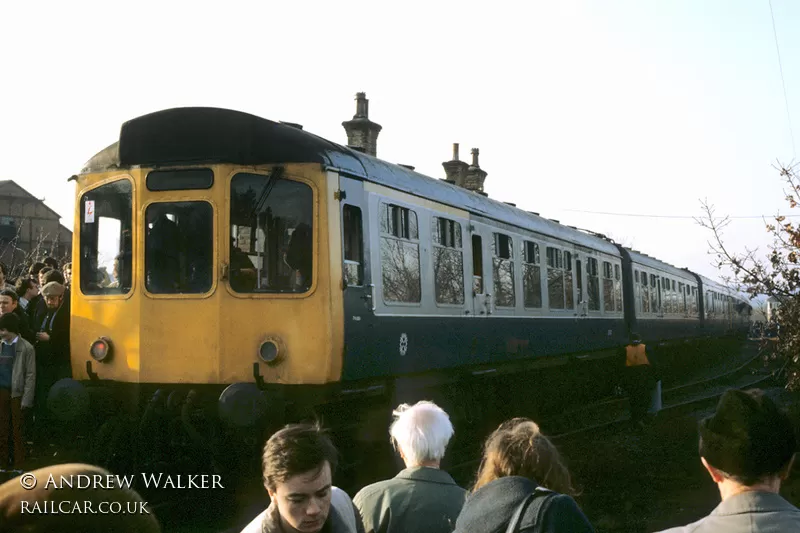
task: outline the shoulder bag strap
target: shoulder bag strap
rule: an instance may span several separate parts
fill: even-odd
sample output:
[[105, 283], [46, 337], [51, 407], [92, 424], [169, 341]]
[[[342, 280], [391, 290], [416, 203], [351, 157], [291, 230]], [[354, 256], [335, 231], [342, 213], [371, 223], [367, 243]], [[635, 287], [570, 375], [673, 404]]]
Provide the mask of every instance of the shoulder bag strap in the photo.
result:
[[536, 528], [540, 527], [543, 507], [554, 493], [541, 487], [537, 487], [534, 492], [528, 495], [521, 503], [516, 510], [509, 523], [506, 533], [518, 533], [522, 519], [526, 512], [529, 506], [533, 505], [534, 512], [537, 517], [535, 524]]

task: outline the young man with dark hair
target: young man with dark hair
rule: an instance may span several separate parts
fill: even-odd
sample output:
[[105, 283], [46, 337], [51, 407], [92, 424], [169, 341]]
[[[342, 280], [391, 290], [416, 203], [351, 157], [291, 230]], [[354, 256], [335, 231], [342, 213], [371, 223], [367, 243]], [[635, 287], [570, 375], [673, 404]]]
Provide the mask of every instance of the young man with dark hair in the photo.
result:
[[787, 478], [794, 461], [796, 442], [794, 430], [789, 419], [763, 391], [753, 389], [748, 391], [730, 390], [722, 396], [714, 415], [700, 422], [700, 435], [699, 450], [702, 462], [712, 479], [718, 486], [722, 501], [707, 517], [686, 526], [670, 529], [661, 533], [761, 532], [800, 531], [800, 510], [779, 495], [781, 482]]
[[28, 308], [30, 304], [39, 293], [39, 286], [33, 279], [29, 278], [20, 277], [15, 284], [15, 292], [17, 293], [19, 300], [19, 304], [28, 319], [30, 318], [27, 314]]
[[48, 256], [43, 260], [44, 264], [51, 268], [51, 269], [56, 270], [58, 269], [58, 263], [56, 259], [52, 257]]
[[42, 262], [35, 262], [29, 267], [28, 274], [33, 280], [38, 280], [38, 275], [41, 269], [47, 266]]
[[[41, 262], [36, 262], [31, 265], [29, 269], [29, 278], [35, 283], [39, 289], [43, 286], [39, 275], [41, 271], [46, 265]], [[42, 299], [42, 295], [40, 293], [29, 300], [29, 304], [26, 306], [26, 310], [29, 320], [32, 324], [35, 317], [35, 313], [38, 306], [38, 302]]]
[[295, 532], [310, 533], [363, 533], [364, 529], [359, 515], [348, 495], [343, 491], [332, 485], [332, 477], [337, 464], [337, 451], [324, 431], [318, 425], [297, 424], [286, 426], [271, 437], [266, 444], [263, 454], [263, 479], [271, 501], [268, 508], [254, 519], [243, 529], [241, 533], [291, 533]]
[[45, 266], [39, 270], [38, 275], [38, 279], [40, 287], [43, 287], [45, 283], [46, 283], [44, 278], [47, 273], [53, 270], [51, 267]]

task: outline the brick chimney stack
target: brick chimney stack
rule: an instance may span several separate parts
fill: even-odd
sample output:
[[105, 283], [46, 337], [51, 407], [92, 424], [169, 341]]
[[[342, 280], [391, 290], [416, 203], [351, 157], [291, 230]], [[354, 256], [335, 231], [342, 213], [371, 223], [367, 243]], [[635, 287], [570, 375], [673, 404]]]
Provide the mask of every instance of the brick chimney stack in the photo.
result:
[[467, 189], [481, 194], [486, 195], [483, 191], [484, 182], [487, 175], [485, 171], [480, 168], [478, 159], [479, 157], [479, 149], [474, 147], [471, 151], [472, 157], [472, 163], [467, 170], [463, 187]]
[[342, 124], [346, 131], [348, 139], [348, 146], [359, 150], [376, 157], [377, 145], [377, 138], [382, 126], [369, 120], [368, 115], [368, 100], [364, 92], [358, 92], [356, 96], [357, 107], [356, 112], [352, 120], [343, 122]]
[[487, 196], [483, 191], [483, 186], [487, 173], [479, 167], [479, 149], [474, 147], [471, 151], [473, 164], [469, 165], [465, 162], [459, 160], [459, 143], [453, 143], [453, 160], [442, 163], [445, 170], [446, 176], [445, 181], [466, 189]]
[[459, 186], [463, 187], [464, 180], [468, 167], [468, 163], [459, 160], [459, 143], [453, 143], [453, 156], [452, 160], [442, 163], [446, 174], [445, 181]]

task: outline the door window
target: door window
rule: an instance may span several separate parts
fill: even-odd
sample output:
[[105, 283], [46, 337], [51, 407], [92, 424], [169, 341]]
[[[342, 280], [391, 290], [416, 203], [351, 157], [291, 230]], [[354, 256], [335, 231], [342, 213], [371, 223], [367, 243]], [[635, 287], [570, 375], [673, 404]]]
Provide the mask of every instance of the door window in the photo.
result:
[[360, 208], [352, 205], [346, 204], [343, 208], [343, 240], [344, 274], [345, 284], [348, 286], [359, 286], [363, 285], [363, 235], [362, 216]]
[[208, 292], [212, 288], [213, 254], [213, 210], [211, 205], [204, 201], [191, 201], [187, 202], [162, 202], [149, 204], [145, 212], [145, 283], [148, 291], [155, 294], [200, 294]]

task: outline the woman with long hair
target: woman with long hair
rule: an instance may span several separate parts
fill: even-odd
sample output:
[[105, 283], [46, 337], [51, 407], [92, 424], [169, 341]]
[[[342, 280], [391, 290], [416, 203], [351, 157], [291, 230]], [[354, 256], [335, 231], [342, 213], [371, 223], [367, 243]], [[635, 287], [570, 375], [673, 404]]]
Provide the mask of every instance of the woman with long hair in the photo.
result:
[[513, 530], [522, 533], [594, 532], [592, 526], [570, 495], [574, 493], [569, 472], [561, 459], [559, 452], [548, 438], [542, 434], [537, 423], [525, 418], [515, 418], [501, 424], [487, 439], [476, 481], [456, 523], [456, 533], [501, 533], [509, 530], [512, 521], [516, 524]]

